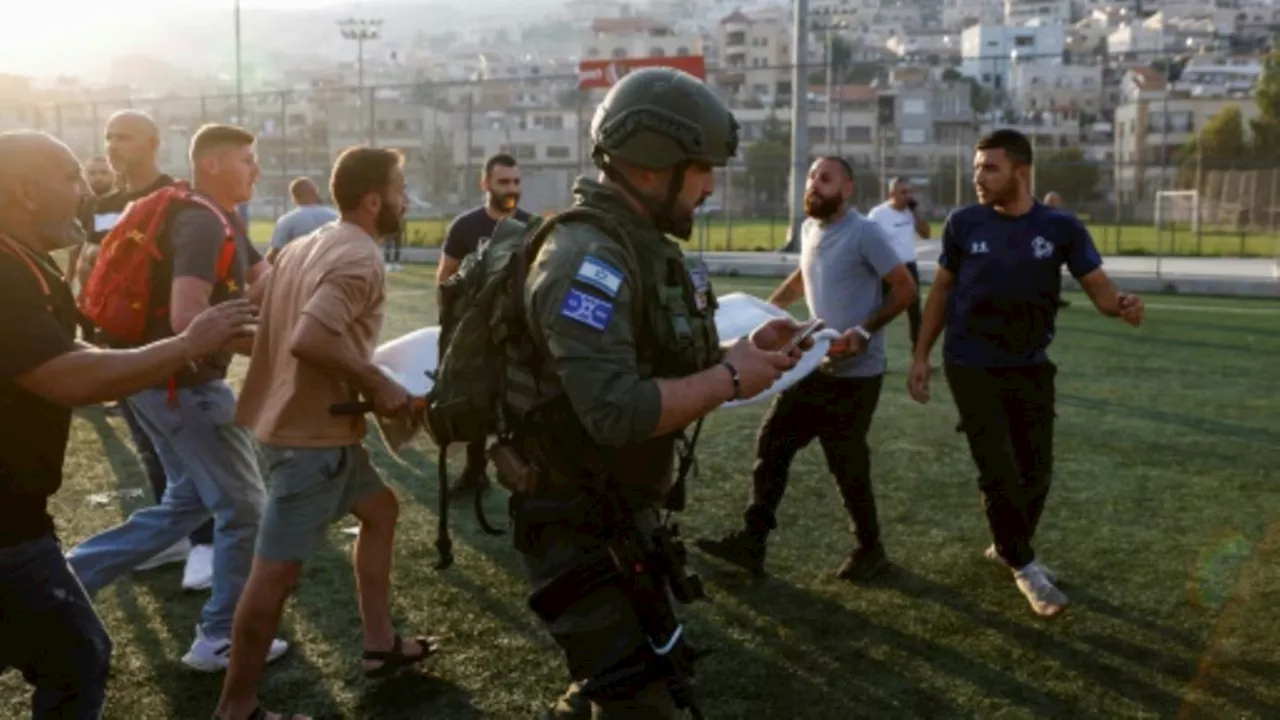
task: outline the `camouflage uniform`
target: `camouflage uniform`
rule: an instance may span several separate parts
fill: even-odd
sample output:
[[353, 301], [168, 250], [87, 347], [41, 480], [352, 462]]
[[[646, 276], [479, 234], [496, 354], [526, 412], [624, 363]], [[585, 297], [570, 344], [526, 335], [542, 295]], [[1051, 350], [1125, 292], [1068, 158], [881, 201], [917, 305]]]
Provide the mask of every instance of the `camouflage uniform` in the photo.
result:
[[[507, 386], [508, 405], [518, 414], [546, 398], [565, 395], [587, 438], [615, 458], [619, 486], [641, 529], [658, 527], [658, 511], [673, 482], [678, 433], [653, 437], [662, 409], [656, 379], [690, 376], [722, 361], [714, 319], [716, 303], [705, 267], [687, 258], [667, 233], [689, 236], [669, 218], [680, 180], [674, 180], [666, 199], [642, 199], [649, 212], [639, 213], [618, 190], [584, 177], [574, 185], [575, 204], [605, 211], [626, 235], [619, 244], [595, 224], [567, 220], [552, 231], [530, 269], [524, 295], [529, 333], [545, 361], [510, 367]], [[597, 112], [592, 129], [595, 162], [620, 186], [629, 183], [608, 165], [610, 156], [647, 168], [675, 168], [675, 178], [683, 177], [685, 162], [721, 166], [736, 152], [737, 126], [730, 112], [702, 82], [678, 71], [663, 68], [633, 72], [615, 86]], [[592, 528], [592, 508], [571, 477], [550, 483], [568, 491], [537, 497], [514, 495], [511, 508], [517, 543], [535, 588], [601, 552], [603, 542]], [[583, 681], [651, 651], [634, 610], [619, 586], [609, 585], [580, 598], [547, 627], [565, 653], [572, 679]], [[680, 717], [665, 681], [656, 681], [621, 698], [593, 700], [590, 713], [575, 684], [546, 716], [644, 719]], [[578, 451], [563, 445], [556, 451], [567, 458]]]

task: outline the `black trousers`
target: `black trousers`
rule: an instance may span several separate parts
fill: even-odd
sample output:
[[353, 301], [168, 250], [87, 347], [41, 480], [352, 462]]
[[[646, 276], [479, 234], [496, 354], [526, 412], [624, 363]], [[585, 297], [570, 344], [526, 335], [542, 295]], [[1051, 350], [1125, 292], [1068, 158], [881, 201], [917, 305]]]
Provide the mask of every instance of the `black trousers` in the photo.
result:
[[[159, 505], [167, 486], [167, 476], [150, 439], [139, 423], [128, 403], [123, 401], [118, 404], [122, 416], [127, 424], [133, 443], [152, 489], [155, 502]], [[213, 545], [214, 522], [212, 515], [210, 519], [190, 534], [189, 539], [193, 545]]]
[[1052, 479], [1056, 365], [1047, 364], [1009, 368], [981, 368], [946, 365], [945, 372], [979, 476], [978, 484], [995, 546], [1001, 557], [1012, 567], [1019, 568], [1035, 559], [1032, 542], [1044, 509]]
[[57, 540], [51, 534], [16, 546], [0, 548], [0, 672], [14, 667], [34, 689], [30, 705], [33, 720], [87, 720], [101, 718], [104, 706], [113, 644], [85, 590], [71, 569]]
[[[919, 275], [917, 262], [913, 261], [905, 264], [917, 287], [917, 294], [915, 300], [906, 310], [909, 323], [909, 335], [913, 353], [917, 343], [922, 316], [921, 294], [919, 292]], [[887, 298], [890, 292], [890, 285], [886, 282], [882, 282], [882, 292]]]
[[776, 513], [785, 492], [791, 463], [798, 452], [816, 438], [821, 444], [829, 470], [834, 476], [844, 504], [853, 523], [859, 546], [869, 550], [879, 545], [880, 536], [870, 474], [870, 453], [867, 436], [882, 388], [883, 376], [860, 378], [835, 378], [819, 370], [776, 397], [766, 414], [757, 436], [752, 501], [745, 515], [747, 531], [762, 536], [776, 528]]

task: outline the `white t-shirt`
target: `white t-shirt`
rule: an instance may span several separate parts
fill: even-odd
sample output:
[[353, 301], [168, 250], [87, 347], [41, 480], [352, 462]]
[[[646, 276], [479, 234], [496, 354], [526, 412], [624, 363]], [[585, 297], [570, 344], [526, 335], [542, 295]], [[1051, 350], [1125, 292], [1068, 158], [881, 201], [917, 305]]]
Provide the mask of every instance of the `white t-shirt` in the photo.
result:
[[918, 239], [915, 230], [915, 217], [909, 209], [896, 210], [887, 201], [872, 209], [868, 214], [869, 219], [879, 224], [891, 241], [902, 262], [915, 262], [917, 258], [916, 243]]

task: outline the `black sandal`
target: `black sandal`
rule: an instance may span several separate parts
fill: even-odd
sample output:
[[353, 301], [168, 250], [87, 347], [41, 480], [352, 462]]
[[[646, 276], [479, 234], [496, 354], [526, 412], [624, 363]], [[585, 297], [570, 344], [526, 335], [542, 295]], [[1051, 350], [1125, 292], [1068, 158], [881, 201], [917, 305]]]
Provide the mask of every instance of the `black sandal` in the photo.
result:
[[[403, 638], [397, 633], [392, 648], [388, 651], [370, 651], [366, 650], [361, 659], [371, 661], [382, 661], [381, 665], [373, 669], [364, 671], [364, 676], [368, 678], [379, 678], [388, 676], [403, 668], [419, 663], [438, 652], [439, 648], [438, 639], [433, 637], [418, 637], [412, 639], [422, 646], [421, 654], [410, 656], [403, 653]], [[253, 717], [249, 720], [258, 720]]]

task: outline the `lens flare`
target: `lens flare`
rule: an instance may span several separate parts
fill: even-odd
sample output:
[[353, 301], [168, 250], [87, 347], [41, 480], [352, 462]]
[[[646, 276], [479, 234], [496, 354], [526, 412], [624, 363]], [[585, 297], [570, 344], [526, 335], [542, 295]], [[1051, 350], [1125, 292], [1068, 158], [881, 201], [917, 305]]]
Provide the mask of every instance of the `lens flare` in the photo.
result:
[[1193, 606], [1221, 609], [1229, 597], [1240, 568], [1254, 549], [1254, 544], [1236, 530], [1226, 532], [1202, 551], [1188, 582], [1189, 600]]

